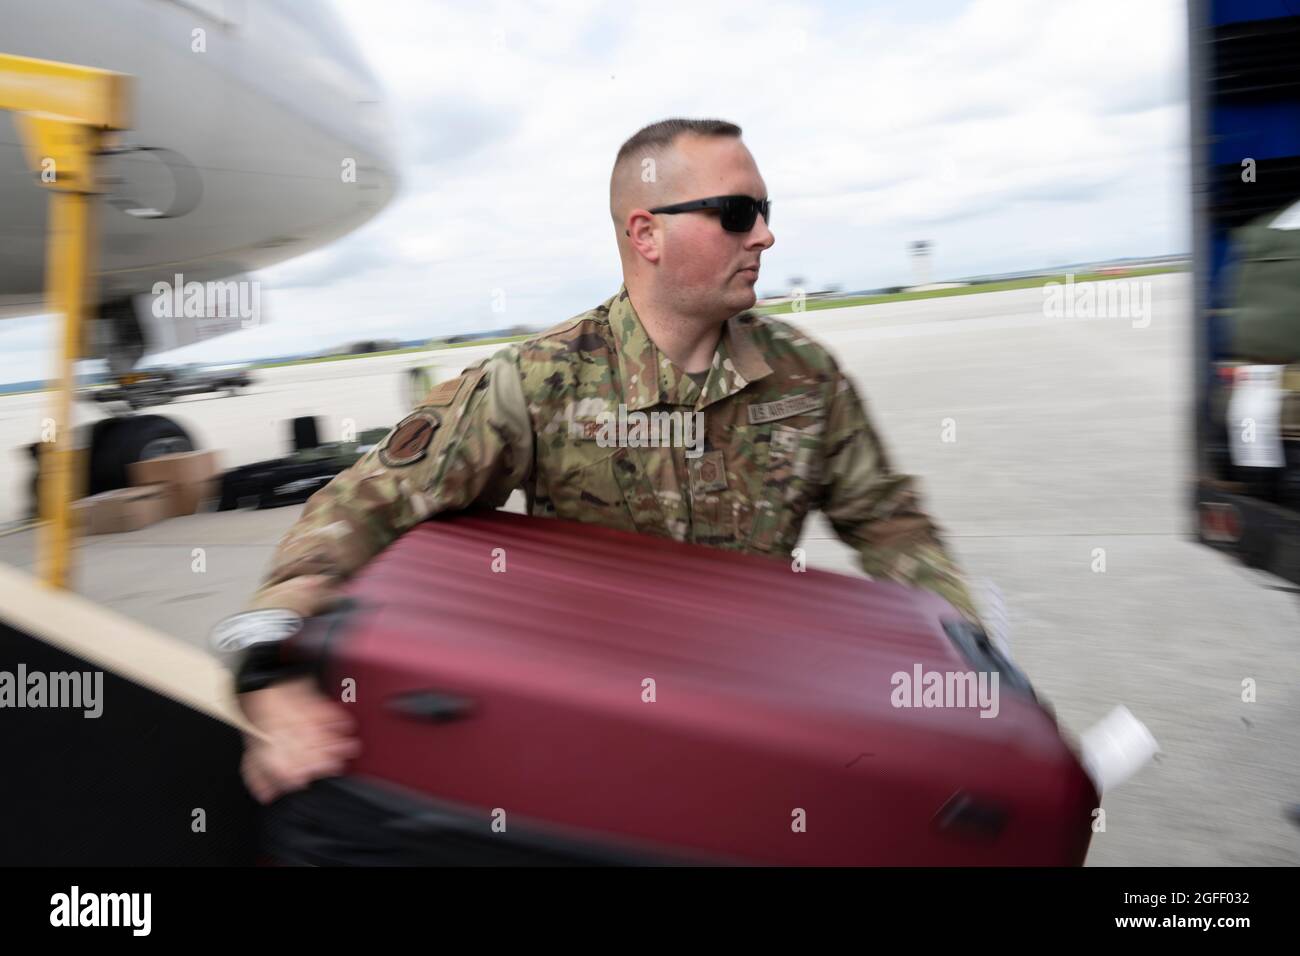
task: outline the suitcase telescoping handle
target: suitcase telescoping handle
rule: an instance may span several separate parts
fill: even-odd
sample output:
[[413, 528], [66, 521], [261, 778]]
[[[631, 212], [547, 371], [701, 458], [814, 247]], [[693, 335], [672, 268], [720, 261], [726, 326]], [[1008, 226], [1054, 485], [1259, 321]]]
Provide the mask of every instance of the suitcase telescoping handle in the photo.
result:
[[984, 630], [963, 619], [946, 618], [941, 620], [942, 627], [959, 650], [978, 671], [998, 672], [1003, 683], [1023, 692], [1036, 699], [1031, 683], [1024, 674], [991, 640]]

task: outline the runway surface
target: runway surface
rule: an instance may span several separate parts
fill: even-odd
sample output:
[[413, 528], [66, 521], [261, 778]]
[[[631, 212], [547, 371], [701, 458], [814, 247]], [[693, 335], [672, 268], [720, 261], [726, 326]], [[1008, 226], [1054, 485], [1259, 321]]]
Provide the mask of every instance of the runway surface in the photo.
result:
[[[1300, 667], [1300, 600], [1279, 581], [1252, 573], [1191, 538], [1191, 283], [1186, 274], [1151, 276], [1152, 320], [1046, 318], [1042, 290], [1022, 290], [816, 312], [790, 318], [830, 347], [856, 380], [899, 469], [921, 476], [926, 502], [971, 578], [996, 582], [1008, 604], [1015, 657], [1070, 731], [1078, 733], [1122, 703], [1149, 726], [1164, 750], [1158, 762], [1105, 798], [1106, 830], [1094, 836], [1090, 865], [1300, 864], [1300, 830], [1283, 816], [1286, 806], [1300, 802]], [[301, 509], [209, 514], [175, 519], [138, 532], [87, 539], [79, 545], [77, 587], [82, 593], [187, 641], [201, 642], [212, 622], [238, 607], [251, 591], [276, 541]], [[358, 429], [394, 423], [404, 412], [400, 370], [414, 361], [405, 355], [265, 370], [253, 390], [236, 398], [190, 399], [158, 410], [177, 419], [229, 466], [282, 454], [288, 444], [287, 419], [304, 414], [321, 415], [327, 440], [350, 418]], [[25, 461], [16, 450], [38, 434], [45, 396], [0, 397], [0, 522], [18, 517], [25, 494]], [[807, 525], [804, 544], [813, 565], [851, 571], [850, 556], [818, 518]], [[0, 561], [31, 569], [34, 537], [31, 531], [0, 537]], [[489, 346], [442, 354], [447, 375], [496, 349]], [[208, 570], [195, 574], [190, 553], [204, 547]], [[1242, 702], [1242, 680], [1256, 681], [1257, 701]], [[955, 427], [956, 442], [943, 442], [944, 426]], [[1105, 572], [1093, 570], [1103, 548]]]

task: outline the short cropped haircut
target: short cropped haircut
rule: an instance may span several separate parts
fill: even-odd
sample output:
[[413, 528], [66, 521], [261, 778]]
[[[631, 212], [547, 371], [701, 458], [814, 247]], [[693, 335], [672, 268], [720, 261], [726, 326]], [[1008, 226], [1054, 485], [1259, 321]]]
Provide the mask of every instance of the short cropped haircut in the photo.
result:
[[671, 118], [648, 125], [629, 138], [621, 147], [615, 161], [616, 168], [630, 157], [650, 153], [658, 153], [667, 148], [681, 135], [689, 133], [700, 136], [715, 136], [740, 137], [742, 133], [741, 127], [733, 123], [717, 119], [695, 119]]

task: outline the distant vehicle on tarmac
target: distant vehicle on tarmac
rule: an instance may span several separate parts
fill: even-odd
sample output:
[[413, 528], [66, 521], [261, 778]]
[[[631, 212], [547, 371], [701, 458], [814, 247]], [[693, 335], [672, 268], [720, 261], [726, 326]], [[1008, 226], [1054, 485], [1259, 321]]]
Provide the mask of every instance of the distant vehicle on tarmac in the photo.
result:
[[221, 392], [234, 395], [251, 386], [253, 381], [252, 366], [248, 364], [235, 364], [208, 366], [193, 363], [174, 367], [147, 367], [118, 375], [113, 382], [86, 389], [87, 396], [100, 403], [124, 405], [132, 410], [165, 404], [179, 397], [198, 394]]

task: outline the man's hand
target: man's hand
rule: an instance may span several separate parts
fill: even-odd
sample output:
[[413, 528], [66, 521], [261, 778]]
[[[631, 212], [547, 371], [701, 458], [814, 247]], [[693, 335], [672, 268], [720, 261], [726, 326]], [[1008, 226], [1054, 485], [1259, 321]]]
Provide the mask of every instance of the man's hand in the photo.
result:
[[353, 735], [354, 721], [342, 705], [321, 694], [310, 679], [300, 678], [241, 695], [238, 701], [248, 719], [265, 737], [246, 735], [244, 756], [241, 771], [248, 789], [261, 803], [268, 803], [284, 793], [305, 787], [313, 780], [342, 773], [345, 761], [359, 754], [360, 745]]

